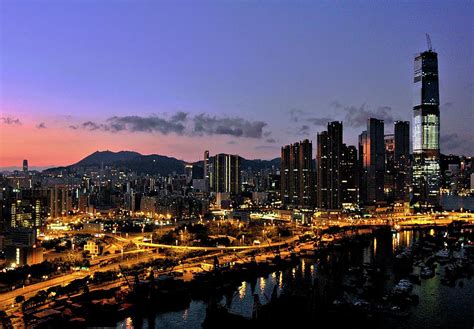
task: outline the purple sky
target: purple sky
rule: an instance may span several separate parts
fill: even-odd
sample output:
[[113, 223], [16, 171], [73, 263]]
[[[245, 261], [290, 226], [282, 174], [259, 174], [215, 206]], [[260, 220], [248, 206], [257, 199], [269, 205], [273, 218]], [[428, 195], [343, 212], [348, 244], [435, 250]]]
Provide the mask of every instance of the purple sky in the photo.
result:
[[[412, 77], [414, 54], [426, 49], [425, 32], [430, 33], [434, 47], [439, 55], [442, 151], [474, 155], [473, 54], [474, 34], [474, 6], [472, 1], [367, 2], [307, 1], [172, 1], [17, 1], [1, 0], [0, 5], [0, 50], [1, 166], [18, 164], [25, 157], [39, 164], [69, 164], [98, 149], [129, 149], [149, 153], [161, 153], [187, 160], [199, 160], [203, 151], [238, 153], [247, 158], [273, 158], [278, 156], [281, 145], [307, 138], [316, 142], [315, 134], [323, 129], [327, 120], [343, 120], [345, 126], [344, 141], [354, 145], [368, 115], [386, 119], [386, 134], [392, 131], [392, 120], [411, 120]], [[19, 145], [11, 142], [15, 135], [27, 135]], [[53, 147], [67, 152], [52, 152]]]

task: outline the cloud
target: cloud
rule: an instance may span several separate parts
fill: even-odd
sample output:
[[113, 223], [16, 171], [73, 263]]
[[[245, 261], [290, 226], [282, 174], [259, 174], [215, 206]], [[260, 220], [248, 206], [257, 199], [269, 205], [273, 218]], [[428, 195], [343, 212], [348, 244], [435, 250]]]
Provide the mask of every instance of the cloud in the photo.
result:
[[307, 125], [302, 125], [299, 130], [298, 133], [298, 135], [308, 135], [310, 130], [310, 127]]
[[194, 125], [193, 132], [198, 135], [228, 135], [236, 137], [261, 138], [263, 134], [263, 129], [267, 124], [262, 121], [251, 121], [237, 117], [218, 117], [205, 114], [199, 114], [192, 119]]
[[341, 109], [345, 112], [344, 123], [351, 127], [359, 127], [366, 126], [368, 118], [376, 118], [382, 120], [387, 124], [392, 124], [395, 120], [392, 114], [392, 108], [389, 106], [378, 106], [375, 110], [371, 110], [365, 103], [358, 107], [353, 105], [345, 106], [338, 102], [335, 101], [330, 104], [336, 109]]
[[298, 109], [293, 109], [289, 111], [290, 115], [290, 122], [296, 123], [301, 122], [310, 123], [317, 126], [326, 126], [328, 122], [334, 121], [334, 119], [330, 117], [315, 117], [311, 115], [314, 113]]
[[272, 133], [262, 131], [267, 124], [262, 121], [252, 121], [237, 117], [225, 117], [213, 116], [206, 114], [199, 114], [191, 117], [189, 113], [183, 112], [178, 112], [170, 116], [160, 116], [156, 115], [148, 116], [114, 116], [109, 118], [103, 123], [99, 123], [90, 121], [84, 122], [78, 126], [74, 125], [68, 126], [74, 130], [79, 128], [90, 131], [102, 130], [114, 133], [124, 131], [135, 132], [158, 133], [166, 135], [170, 133], [174, 133], [178, 135], [196, 136], [226, 135], [236, 137], [261, 138]]
[[324, 118], [310, 118], [306, 119], [306, 121], [311, 123], [317, 126], [325, 126], [330, 122], [335, 120], [332, 118], [326, 117], [322, 117]]
[[171, 121], [179, 122], [180, 121], [186, 121], [187, 118], [189, 114], [185, 112], [181, 111], [176, 113], [171, 117]]
[[307, 112], [299, 109], [292, 109], [289, 111], [290, 115], [290, 121], [295, 123], [299, 121], [302, 116], [306, 116], [311, 114]]
[[330, 103], [330, 106], [334, 107], [336, 109], [340, 109], [345, 107], [340, 103], [338, 101], [334, 101]]
[[442, 105], [441, 106], [442, 108], [449, 109], [453, 107], [453, 103], [451, 102], [446, 102]]
[[115, 116], [107, 119], [107, 123], [103, 125], [102, 129], [114, 132], [125, 131], [123, 130], [134, 132], [158, 132], [166, 135], [170, 133], [175, 133], [179, 135], [183, 134], [185, 127], [183, 123], [186, 119], [187, 113], [179, 112], [169, 119], [161, 118], [157, 116], [144, 117], [136, 116], [125, 116], [121, 117]]
[[265, 140], [267, 141], [265, 142], [270, 143], [276, 143], [276, 140], [272, 138], [270, 138]]
[[472, 141], [474, 137], [469, 131], [466, 135], [460, 135], [457, 133], [453, 133], [441, 134], [440, 139], [441, 152], [445, 154], [456, 154], [470, 156], [474, 156], [474, 150], [473, 146]]
[[23, 124], [21, 122], [18, 118], [8, 117], [0, 117], [0, 121], [1, 120], [3, 124], [10, 125], [19, 125]]
[[370, 108], [365, 103], [360, 106], [351, 105], [347, 106], [337, 101], [332, 101], [329, 106], [334, 110], [339, 110], [327, 116], [320, 117], [314, 114], [316, 113], [297, 109], [293, 109], [289, 111], [290, 115], [289, 121], [293, 123], [304, 123], [297, 134], [306, 134], [309, 130], [308, 124], [324, 127], [330, 122], [335, 121], [343, 121], [346, 126], [353, 127], [361, 127], [366, 126], [368, 118], [376, 118], [382, 120], [387, 124], [392, 124], [395, 120], [392, 113], [392, 108], [389, 106], [379, 106], [374, 110]]
[[311, 131], [311, 127], [308, 125], [300, 125], [302, 126], [294, 127], [290, 128], [286, 130], [286, 134], [296, 136], [302, 137], [301, 136], [307, 137], [310, 133]]
[[[83, 123], [82, 122], [81, 127], [84, 129], [91, 131], [97, 130], [103, 128], [105, 128], [104, 125], [95, 123], [91, 121], [88, 121]], [[108, 130], [107, 128], [106, 130]]]
[[451, 133], [453, 134], [441, 134], [440, 139], [441, 148], [443, 149], [447, 149], [451, 151], [457, 149], [467, 141], [456, 133]]
[[228, 141], [227, 144], [230, 145], [234, 145], [239, 144], [235, 141]]
[[39, 123], [37, 126], [36, 124], [36, 128], [41, 129], [46, 129], [47, 127], [44, 122]]

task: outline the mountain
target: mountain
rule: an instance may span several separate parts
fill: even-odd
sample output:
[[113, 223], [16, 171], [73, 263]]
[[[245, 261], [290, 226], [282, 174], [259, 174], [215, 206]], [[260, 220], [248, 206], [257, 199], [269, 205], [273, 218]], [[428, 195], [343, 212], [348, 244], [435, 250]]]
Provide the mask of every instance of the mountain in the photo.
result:
[[280, 168], [280, 164], [281, 162], [280, 158], [276, 158], [271, 160], [259, 160], [261, 159], [248, 160], [244, 158], [242, 158], [241, 168], [243, 169], [247, 169], [249, 168], [253, 170], [254, 171], [262, 170], [262, 169], [275, 167], [276, 168]]
[[106, 151], [97, 151], [86, 157], [72, 166], [84, 166], [103, 165], [101, 164], [108, 165], [118, 161], [127, 161], [135, 159], [143, 155], [137, 152], [125, 151], [113, 152], [108, 150]]
[[[184, 168], [187, 162], [174, 158], [161, 155], [143, 155], [137, 152], [127, 151], [114, 152], [110, 151], [96, 151], [78, 162], [69, 166], [53, 168], [48, 169], [43, 172], [48, 173], [53, 173], [63, 171], [72, 172], [80, 169], [93, 168], [99, 169], [103, 166], [110, 166], [120, 170], [131, 170], [139, 174], [164, 175], [168, 175], [174, 172], [179, 174], [184, 173]], [[272, 160], [249, 160], [242, 158], [242, 169], [260, 170], [266, 168], [270, 168], [273, 166], [277, 168], [280, 166], [280, 158], [276, 158]], [[202, 166], [202, 161], [194, 162], [194, 164]]]

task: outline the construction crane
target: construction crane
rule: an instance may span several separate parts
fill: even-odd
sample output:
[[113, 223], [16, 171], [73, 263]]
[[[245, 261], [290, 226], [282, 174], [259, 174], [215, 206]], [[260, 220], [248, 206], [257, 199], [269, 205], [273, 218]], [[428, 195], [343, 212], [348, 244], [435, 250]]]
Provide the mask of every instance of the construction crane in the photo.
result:
[[430, 36], [427, 32], [426, 35], [426, 36], [428, 48], [429, 51], [432, 51], [432, 45]]

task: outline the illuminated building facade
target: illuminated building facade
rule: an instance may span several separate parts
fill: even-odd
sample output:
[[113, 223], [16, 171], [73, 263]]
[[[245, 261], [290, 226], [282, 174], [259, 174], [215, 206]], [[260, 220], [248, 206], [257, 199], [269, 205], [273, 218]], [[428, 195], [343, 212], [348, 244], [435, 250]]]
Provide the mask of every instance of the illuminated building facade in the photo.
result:
[[413, 123], [413, 155], [414, 159], [413, 168], [413, 203], [417, 204], [422, 207], [434, 206], [439, 204], [440, 174], [440, 146], [439, 148], [440, 130], [439, 94], [438, 73], [438, 64], [437, 53], [430, 49], [420, 54], [415, 57], [414, 74], [414, 87], [413, 110], [414, 114]]
[[213, 183], [213, 191], [217, 193], [229, 193], [233, 195], [240, 194], [241, 188], [241, 177], [240, 173], [241, 169], [241, 160], [238, 155], [222, 154], [218, 154], [213, 157], [213, 173], [212, 177]]

